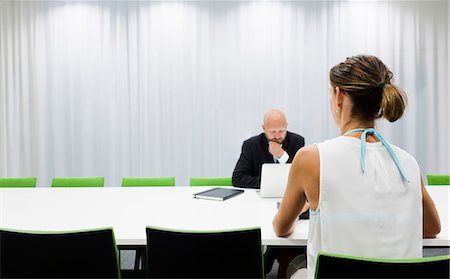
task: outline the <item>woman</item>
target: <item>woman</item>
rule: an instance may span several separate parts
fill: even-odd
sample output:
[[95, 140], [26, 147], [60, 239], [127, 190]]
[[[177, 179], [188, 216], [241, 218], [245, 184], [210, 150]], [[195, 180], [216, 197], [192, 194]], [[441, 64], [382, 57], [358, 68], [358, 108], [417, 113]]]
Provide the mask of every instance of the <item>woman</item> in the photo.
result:
[[321, 143], [307, 146], [298, 151], [292, 163], [288, 183], [280, 209], [273, 221], [275, 233], [279, 236], [287, 236], [292, 233], [298, 216], [307, 200], [310, 205], [310, 224], [307, 250], [308, 268], [308, 277], [313, 279], [317, 252], [322, 251], [366, 257], [385, 258], [415, 258], [422, 257], [422, 237], [435, 237], [440, 231], [440, 220], [434, 204], [423, 185], [418, 164], [412, 156], [400, 148], [386, 142], [374, 128], [376, 119], [383, 117], [392, 122], [398, 120], [402, 115], [406, 106], [406, 95], [401, 89], [391, 83], [392, 72], [375, 56], [358, 55], [347, 59], [330, 70], [330, 109], [336, 124], [340, 128], [341, 136]]

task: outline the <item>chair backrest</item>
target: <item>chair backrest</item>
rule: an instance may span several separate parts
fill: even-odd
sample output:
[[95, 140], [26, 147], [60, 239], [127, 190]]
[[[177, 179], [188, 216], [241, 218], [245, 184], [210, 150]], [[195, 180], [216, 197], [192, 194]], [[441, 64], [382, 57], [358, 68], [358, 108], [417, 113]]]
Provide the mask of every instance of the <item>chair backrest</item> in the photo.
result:
[[190, 186], [233, 186], [231, 177], [216, 178], [198, 177], [191, 177], [190, 180]]
[[0, 230], [0, 278], [116, 278], [120, 278], [120, 272], [117, 248], [112, 228], [98, 230], [71, 232], [57, 232], [53, 233]]
[[147, 235], [147, 256], [148, 278], [155, 278], [263, 278], [263, 263], [260, 228], [251, 228], [239, 230], [227, 231], [178, 231], [151, 227], [147, 227], [146, 231]]
[[0, 187], [36, 187], [36, 177], [27, 177], [25, 178], [0, 178]]
[[325, 253], [319, 253], [317, 259], [315, 275], [316, 279], [331, 278], [449, 278], [449, 267], [450, 255], [415, 259], [379, 259], [355, 257], [351, 256]]
[[52, 181], [52, 187], [104, 187], [104, 177], [54, 177]]
[[427, 184], [430, 185], [450, 185], [450, 175], [436, 175], [430, 174], [428, 175], [427, 176]]
[[175, 177], [171, 176], [169, 177], [123, 177], [122, 180], [122, 186], [125, 187], [146, 186], [175, 186]]

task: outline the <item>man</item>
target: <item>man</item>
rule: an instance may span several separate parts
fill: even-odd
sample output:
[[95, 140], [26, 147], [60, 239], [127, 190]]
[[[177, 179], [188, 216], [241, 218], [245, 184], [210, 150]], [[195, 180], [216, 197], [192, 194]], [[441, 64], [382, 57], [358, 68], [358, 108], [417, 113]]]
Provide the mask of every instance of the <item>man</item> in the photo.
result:
[[260, 183], [261, 167], [263, 163], [291, 163], [295, 154], [300, 148], [304, 146], [304, 138], [298, 134], [292, 133], [287, 131], [287, 122], [285, 114], [280, 109], [272, 109], [265, 114], [262, 126], [264, 132], [245, 141], [242, 147], [242, 152], [234, 170], [232, 177], [233, 185], [237, 187], [250, 188], [260, 188]]
[[[304, 138], [298, 134], [292, 133], [287, 131], [287, 122], [285, 114], [280, 109], [272, 109], [265, 114], [263, 121], [262, 128], [264, 132], [247, 140], [243, 143], [241, 155], [237, 163], [232, 176], [232, 182], [234, 186], [246, 188], [260, 188], [260, 184], [261, 168], [263, 163], [281, 163], [279, 164], [291, 163], [297, 151], [304, 146]], [[269, 246], [264, 255], [264, 260], [265, 272], [270, 273], [275, 259], [280, 263], [278, 271], [278, 278], [284, 278], [286, 275], [286, 270], [289, 263], [293, 258], [300, 254], [304, 254], [304, 248], [285, 248]]]

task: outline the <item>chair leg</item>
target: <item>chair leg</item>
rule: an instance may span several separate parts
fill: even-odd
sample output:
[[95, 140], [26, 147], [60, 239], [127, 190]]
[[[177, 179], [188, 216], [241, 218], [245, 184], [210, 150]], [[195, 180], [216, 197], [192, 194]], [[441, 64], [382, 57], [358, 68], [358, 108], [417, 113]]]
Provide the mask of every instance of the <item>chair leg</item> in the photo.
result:
[[140, 265], [142, 258], [142, 249], [138, 248], [136, 250], [135, 257], [134, 270], [137, 271], [140, 269]]

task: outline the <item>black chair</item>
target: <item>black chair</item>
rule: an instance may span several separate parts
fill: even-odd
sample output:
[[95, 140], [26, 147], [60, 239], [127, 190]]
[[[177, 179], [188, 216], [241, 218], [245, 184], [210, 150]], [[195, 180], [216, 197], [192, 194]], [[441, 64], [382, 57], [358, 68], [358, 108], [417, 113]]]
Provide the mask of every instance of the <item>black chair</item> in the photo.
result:
[[0, 278], [120, 278], [120, 272], [114, 235], [112, 229], [103, 229], [87, 231], [46, 233], [42, 232], [29, 232], [5, 230], [0, 229]]
[[319, 253], [317, 258], [315, 278], [319, 279], [330, 278], [445, 278], [449, 279], [449, 272], [450, 268], [449, 263], [450, 259], [450, 255], [424, 258], [410, 259], [382, 259], [364, 258], [344, 255], [324, 253]]
[[149, 278], [263, 278], [264, 274], [263, 269], [263, 263], [260, 228], [253, 228], [229, 231], [179, 231], [159, 228], [147, 227], [146, 231], [147, 235], [147, 265]]

